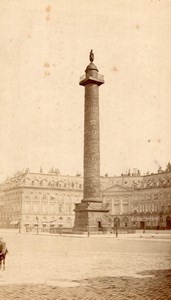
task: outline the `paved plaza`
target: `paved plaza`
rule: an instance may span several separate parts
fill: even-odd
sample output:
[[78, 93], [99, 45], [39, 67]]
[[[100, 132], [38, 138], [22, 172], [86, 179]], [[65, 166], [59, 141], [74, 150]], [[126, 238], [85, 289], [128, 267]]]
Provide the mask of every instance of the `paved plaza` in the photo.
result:
[[0, 232], [7, 244], [9, 252], [6, 259], [6, 271], [0, 271], [0, 300], [11, 300], [15, 299], [28, 300], [63, 300], [70, 299], [74, 300], [82, 299], [86, 300], [99, 299], [171, 299], [171, 241], [170, 236], [164, 235], [155, 237], [151, 235], [120, 235], [118, 239], [113, 236], [76, 237], [76, 236], [42, 235], [23, 234], [7, 232]]

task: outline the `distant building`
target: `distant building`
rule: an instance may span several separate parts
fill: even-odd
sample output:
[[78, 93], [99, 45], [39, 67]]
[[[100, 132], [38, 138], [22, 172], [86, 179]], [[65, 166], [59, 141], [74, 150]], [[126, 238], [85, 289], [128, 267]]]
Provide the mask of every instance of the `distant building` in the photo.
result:
[[19, 226], [28, 230], [32, 228], [33, 229], [38, 227], [43, 230], [49, 229], [49, 227], [55, 227], [61, 224], [65, 227], [72, 227], [74, 222], [74, 214], [73, 210], [76, 202], [80, 202], [82, 198], [82, 192], [83, 188], [82, 183], [82, 178], [77, 176], [65, 176], [54, 174], [32, 173], [26, 173], [10, 178], [1, 185], [0, 202], [0, 227], [12, 227]]
[[103, 198], [103, 202], [108, 204], [110, 208], [110, 223], [113, 228], [116, 226], [116, 221], [118, 222], [117, 226], [121, 229], [171, 229], [171, 172], [165, 172], [161, 173], [155, 174], [150, 175], [142, 176], [142, 180], [133, 183], [132, 187], [128, 187], [121, 185], [116, 184], [102, 191]]
[[[73, 228], [75, 215], [73, 210], [76, 203], [81, 202], [83, 195], [83, 178], [80, 176], [66, 176], [55, 173], [44, 174], [43, 172], [37, 173], [32, 173], [28, 171], [24, 173], [19, 173], [15, 176], [6, 180], [0, 187], [0, 228], [20, 227], [23, 230], [40, 230], [45, 231], [51, 228], [61, 226], [67, 228]], [[109, 222], [111, 230], [115, 227], [117, 218], [120, 230], [135, 229], [139, 228], [144, 229], [152, 228], [159, 229], [171, 229], [171, 173], [169, 169], [168, 171], [150, 175], [141, 176], [136, 174], [131, 176], [126, 174], [125, 175], [112, 177], [106, 176], [100, 178], [101, 188], [101, 196], [104, 203], [108, 203], [110, 209]]]

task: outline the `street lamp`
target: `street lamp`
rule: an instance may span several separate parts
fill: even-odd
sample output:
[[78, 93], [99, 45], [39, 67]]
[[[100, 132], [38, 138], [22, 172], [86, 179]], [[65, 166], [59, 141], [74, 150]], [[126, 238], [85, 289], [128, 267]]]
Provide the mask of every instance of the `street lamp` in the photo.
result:
[[19, 219], [19, 224], [18, 222], [19, 226], [19, 233], [21, 233], [21, 219]]
[[143, 219], [143, 233], [145, 233], [145, 228], [146, 226], [145, 219]]
[[118, 228], [119, 222], [119, 218], [115, 218], [115, 222], [116, 232], [116, 238], [118, 235]]
[[39, 219], [37, 215], [36, 217], [37, 225], [37, 235], [39, 232], [39, 228], [38, 223]]
[[91, 236], [90, 235], [90, 234], [89, 221], [88, 219], [87, 233], [87, 237]]
[[[90, 235], [89, 221], [89, 213], [88, 215], [88, 219], [87, 232], [87, 237], [91, 236]], [[89, 208], [89, 203], [87, 203], [87, 204]]]
[[60, 231], [60, 235], [61, 237], [62, 225], [63, 217], [59, 217], [59, 225]]

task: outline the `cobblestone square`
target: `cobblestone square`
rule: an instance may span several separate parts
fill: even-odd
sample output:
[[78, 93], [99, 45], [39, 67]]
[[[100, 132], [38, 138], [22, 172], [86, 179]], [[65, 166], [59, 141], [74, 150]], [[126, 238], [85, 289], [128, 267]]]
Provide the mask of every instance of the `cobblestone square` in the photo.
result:
[[6, 259], [6, 270], [0, 272], [0, 299], [5, 299], [9, 300], [18, 299], [27, 300], [70, 299], [130, 299], [171, 299], [171, 260], [171, 242], [167, 239], [144, 239], [120, 236], [117, 240], [114, 236], [110, 237], [72, 237], [49, 235], [27, 235], [15, 233], [1, 233], [7, 244], [9, 253]]

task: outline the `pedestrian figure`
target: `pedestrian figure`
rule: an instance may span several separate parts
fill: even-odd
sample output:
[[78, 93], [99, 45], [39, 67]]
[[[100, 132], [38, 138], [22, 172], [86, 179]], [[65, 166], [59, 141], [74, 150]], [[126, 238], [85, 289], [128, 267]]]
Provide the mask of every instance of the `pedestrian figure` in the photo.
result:
[[0, 238], [0, 270], [5, 270], [5, 259], [6, 255], [8, 252], [6, 245], [6, 244], [3, 240], [1, 236]]

